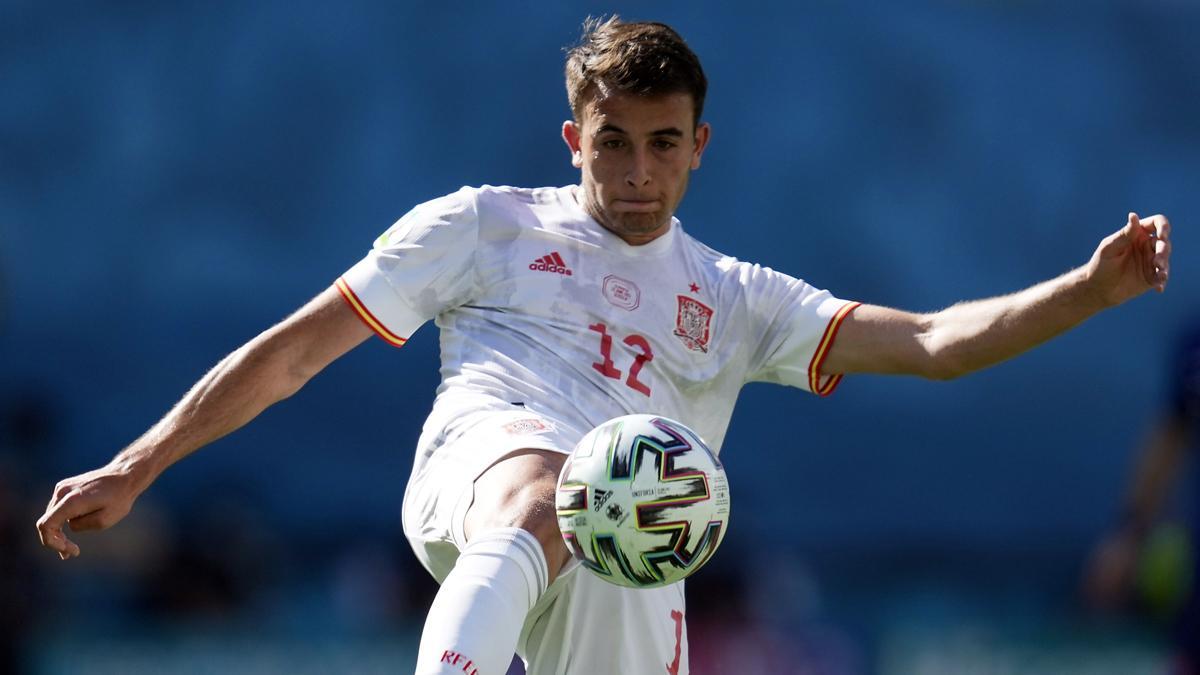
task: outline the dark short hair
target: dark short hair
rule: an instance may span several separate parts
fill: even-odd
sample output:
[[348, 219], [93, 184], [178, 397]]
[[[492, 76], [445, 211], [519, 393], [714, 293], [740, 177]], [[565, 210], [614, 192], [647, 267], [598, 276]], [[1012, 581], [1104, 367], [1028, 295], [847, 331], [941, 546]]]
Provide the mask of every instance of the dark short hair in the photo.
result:
[[565, 70], [568, 99], [576, 121], [582, 120], [582, 109], [598, 86], [642, 96], [658, 96], [667, 94], [686, 93], [692, 95], [694, 106], [694, 123], [698, 123], [702, 113], [707, 87], [707, 81], [698, 58], [679, 34], [666, 24], [654, 22], [623, 22], [615, 15], [608, 18], [588, 18], [583, 25], [583, 35], [576, 45], [568, 49]]

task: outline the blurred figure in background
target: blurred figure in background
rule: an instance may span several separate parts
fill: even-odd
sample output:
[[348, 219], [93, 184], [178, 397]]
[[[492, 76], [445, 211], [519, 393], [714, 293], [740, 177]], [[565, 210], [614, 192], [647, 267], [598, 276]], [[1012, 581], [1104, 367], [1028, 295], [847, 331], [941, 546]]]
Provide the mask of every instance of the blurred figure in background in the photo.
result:
[[27, 487], [41, 479], [37, 464], [55, 452], [56, 431], [55, 422], [57, 412], [53, 400], [32, 383], [0, 382], [0, 674], [32, 672], [28, 641], [34, 629], [44, 616], [46, 592], [40, 566], [34, 561], [37, 548], [28, 545], [28, 518], [41, 508], [40, 500], [34, 498]]
[[[1200, 465], [1193, 456], [1200, 429], [1200, 316], [1182, 332], [1172, 361], [1170, 399], [1145, 437], [1119, 524], [1098, 545], [1087, 568], [1084, 590], [1091, 605], [1105, 611], [1131, 610], [1171, 619], [1171, 637], [1177, 673], [1184, 675], [1200, 674], [1200, 559], [1194, 550], [1200, 538]], [[1169, 496], [1176, 492], [1185, 470], [1193, 481], [1191, 502], [1183, 515], [1182, 524], [1170, 522], [1156, 523]]]
[[[38, 617], [38, 605], [32, 600], [39, 595], [40, 579], [32, 556], [33, 548], [27, 545], [27, 518], [37, 507], [22, 486], [30, 483], [27, 468], [30, 456], [38, 456], [49, 447], [51, 412], [42, 397], [13, 383], [0, 381], [0, 673], [29, 673], [27, 642], [31, 629]], [[7, 302], [4, 268], [0, 264], [0, 340], [6, 332]]]
[[25, 544], [27, 524], [23, 522], [26, 518], [24, 504], [17, 492], [18, 481], [14, 480], [14, 471], [4, 454], [0, 452], [0, 673], [27, 673], [26, 641], [34, 615], [33, 590], [29, 584], [35, 577], [36, 568]]

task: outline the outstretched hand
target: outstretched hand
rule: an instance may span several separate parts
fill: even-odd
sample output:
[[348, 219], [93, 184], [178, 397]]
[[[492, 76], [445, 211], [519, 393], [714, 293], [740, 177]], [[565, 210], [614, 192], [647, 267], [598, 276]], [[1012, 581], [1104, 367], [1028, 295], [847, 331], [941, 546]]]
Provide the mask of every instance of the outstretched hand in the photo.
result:
[[1089, 277], [1105, 305], [1118, 305], [1151, 289], [1161, 292], [1165, 289], [1169, 276], [1169, 262], [1171, 250], [1170, 224], [1164, 215], [1156, 215], [1141, 220], [1136, 213], [1129, 213], [1126, 226], [1105, 238], [1097, 248], [1088, 265]]
[[132, 474], [118, 464], [110, 464], [100, 468], [59, 482], [56, 487], [44, 514], [37, 520], [37, 528], [42, 545], [56, 551], [63, 560], [78, 556], [80, 548], [66, 536], [64, 525], [76, 532], [108, 528], [126, 516], [140, 491]]

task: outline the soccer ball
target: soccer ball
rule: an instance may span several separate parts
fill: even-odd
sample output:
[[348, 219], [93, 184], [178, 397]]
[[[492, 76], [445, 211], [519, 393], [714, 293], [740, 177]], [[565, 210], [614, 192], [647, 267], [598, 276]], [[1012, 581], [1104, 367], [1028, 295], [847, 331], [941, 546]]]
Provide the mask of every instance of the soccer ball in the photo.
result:
[[725, 535], [730, 507], [728, 484], [722, 464], [695, 433], [679, 422], [653, 415], [637, 414], [614, 418], [592, 430], [576, 445], [560, 473], [556, 496], [557, 519], [563, 538], [576, 559], [601, 578], [621, 586], [637, 588], [658, 587], [680, 581], [700, 568], [713, 554]]

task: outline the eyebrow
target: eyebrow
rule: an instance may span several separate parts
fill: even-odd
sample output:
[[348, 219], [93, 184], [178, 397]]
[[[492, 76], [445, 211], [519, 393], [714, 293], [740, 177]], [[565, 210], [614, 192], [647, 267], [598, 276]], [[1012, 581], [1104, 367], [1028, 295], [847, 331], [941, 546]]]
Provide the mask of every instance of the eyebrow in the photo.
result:
[[[663, 129], [655, 130], [648, 135], [653, 136], [662, 136], [683, 137], [683, 131], [674, 127], [669, 127]], [[614, 132], [628, 135], [626, 131], [619, 127], [613, 124], [604, 124], [594, 133], [597, 135], [607, 132]]]

